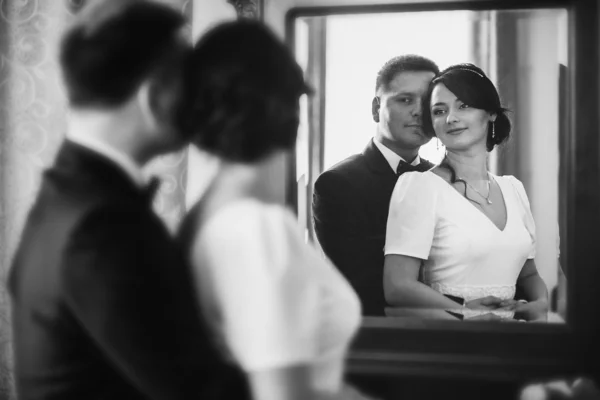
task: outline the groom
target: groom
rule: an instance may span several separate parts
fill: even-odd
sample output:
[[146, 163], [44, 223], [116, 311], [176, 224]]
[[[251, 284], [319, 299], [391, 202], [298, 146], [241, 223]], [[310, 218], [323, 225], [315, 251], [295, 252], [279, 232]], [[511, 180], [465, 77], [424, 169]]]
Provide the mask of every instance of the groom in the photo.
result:
[[238, 371], [225, 367], [210, 339], [207, 328], [201, 318], [191, 284], [191, 276], [180, 251], [151, 207], [154, 185], [147, 186], [140, 168], [157, 155], [178, 149], [188, 142], [179, 124], [186, 102], [184, 94], [184, 67], [191, 47], [182, 40], [181, 31], [185, 21], [177, 11], [156, 2], [140, 0], [99, 0], [85, 7], [61, 40], [60, 63], [69, 100], [70, 116], [66, 139], [61, 146], [53, 166], [43, 174], [41, 188], [29, 215], [9, 277], [9, 288], [12, 296], [16, 386], [20, 399], [145, 399], [168, 400], [186, 399], [245, 398], [234, 390], [244, 387]]
[[375, 96], [372, 101], [372, 117], [377, 126], [375, 135], [363, 151], [342, 161], [319, 176], [314, 186], [313, 205], [314, 224], [317, 237], [324, 252], [349, 280], [361, 299], [364, 315], [384, 315], [385, 301], [383, 291], [383, 272], [385, 236], [390, 198], [398, 176], [407, 171], [424, 171], [433, 167], [432, 163], [419, 157], [418, 150], [431, 139], [423, 131], [421, 124], [421, 102], [430, 82], [439, 71], [437, 65], [429, 59], [416, 55], [404, 55], [389, 60], [377, 74]]

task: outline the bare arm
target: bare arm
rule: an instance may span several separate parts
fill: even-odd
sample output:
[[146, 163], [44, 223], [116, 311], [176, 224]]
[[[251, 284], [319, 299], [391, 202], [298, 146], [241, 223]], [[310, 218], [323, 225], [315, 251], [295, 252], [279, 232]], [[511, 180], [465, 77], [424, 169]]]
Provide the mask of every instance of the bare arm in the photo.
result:
[[[460, 305], [428, 286], [418, 281], [418, 273], [422, 260], [417, 258], [403, 255], [390, 254], [385, 256], [384, 267], [384, 293], [386, 301], [391, 307], [386, 308], [386, 314], [392, 317], [395, 313], [392, 307], [403, 308], [420, 308], [441, 309], [443, 310], [460, 308]], [[472, 309], [487, 310], [492, 310], [498, 308], [502, 302], [502, 299], [492, 296], [488, 296], [483, 298], [475, 299], [465, 303], [465, 307]], [[457, 319], [454, 317], [441, 313], [437, 316], [447, 319]]]
[[532, 259], [528, 259], [525, 263], [521, 271], [517, 280], [517, 284], [522, 288], [527, 300], [531, 302], [536, 301], [541, 301], [548, 302], [548, 292], [545, 284], [539, 274], [536, 267], [535, 261]]
[[517, 284], [522, 290], [528, 303], [516, 308], [516, 313], [528, 320], [539, 319], [545, 318], [548, 310], [548, 292], [545, 284], [539, 274], [533, 259], [528, 259], [525, 263], [521, 271], [517, 280]]
[[403, 255], [390, 254], [385, 256], [384, 267], [384, 283], [383, 281], [385, 299], [389, 305], [394, 307], [427, 308], [438, 308], [447, 309], [456, 308], [458, 304], [426, 285], [418, 281], [418, 276], [419, 270], [422, 260], [417, 258]]

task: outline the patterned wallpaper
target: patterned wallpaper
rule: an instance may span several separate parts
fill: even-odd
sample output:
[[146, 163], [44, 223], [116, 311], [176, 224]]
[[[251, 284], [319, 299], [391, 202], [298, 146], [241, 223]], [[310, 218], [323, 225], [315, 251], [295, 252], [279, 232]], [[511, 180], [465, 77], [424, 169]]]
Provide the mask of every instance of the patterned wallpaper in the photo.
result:
[[[5, 283], [12, 255], [17, 245], [22, 225], [38, 189], [42, 170], [51, 164], [66, 129], [67, 107], [57, 63], [57, 46], [62, 30], [86, 0], [0, 0], [0, 400], [15, 398], [12, 387], [10, 325], [8, 317], [9, 301]], [[165, 156], [153, 162], [148, 168], [148, 172], [161, 178], [162, 183], [154, 205], [169, 227], [175, 228], [185, 211], [185, 199], [187, 150], [177, 154]], [[192, 1], [174, 0], [165, 0], [179, 8], [191, 18]]]

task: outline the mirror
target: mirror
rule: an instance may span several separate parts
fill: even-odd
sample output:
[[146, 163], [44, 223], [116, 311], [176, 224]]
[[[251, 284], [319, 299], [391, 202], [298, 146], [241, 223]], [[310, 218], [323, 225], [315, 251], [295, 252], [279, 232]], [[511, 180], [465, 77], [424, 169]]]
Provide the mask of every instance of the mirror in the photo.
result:
[[[375, 78], [382, 65], [393, 57], [405, 54], [417, 54], [431, 59], [442, 69], [456, 63], [471, 63], [479, 66], [496, 86], [513, 126], [509, 142], [489, 154], [488, 169], [495, 175], [513, 175], [523, 183], [528, 196], [536, 226], [536, 266], [548, 291], [550, 309], [546, 320], [550, 323], [563, 323], [566, 318], [566, 278], [569, 266], [560, 263], [565, 214], [563, 206], [566, 180], [563, 170], [569, 121], [567, 11], [563, 9], [421, 11], [313, 16], [298, 16], [293, 22], [293, 43], [296, 55], [316, 93], [310, 98], [304, 98], [301, 105], [302, 118], [295, 160], [296, 193], [293, 199], [307, 240], [319, 245], [314, 229], [311, 205], [315, 181], [320, 174], [346, 158], [363, 151], [375, 133], [376, 125], [371, 114], [371, 102], [375, 94]], [[446, 311], [417, 308], [394, 309], [389, 315], [402, 318], [435, 319], [448, 316]], [[438, 164], [444, 156], [445, 148], [435, 138], [420, 148], [419, 156]], [[515, 315], [497, 312], [500, 317], [514, 320]]]

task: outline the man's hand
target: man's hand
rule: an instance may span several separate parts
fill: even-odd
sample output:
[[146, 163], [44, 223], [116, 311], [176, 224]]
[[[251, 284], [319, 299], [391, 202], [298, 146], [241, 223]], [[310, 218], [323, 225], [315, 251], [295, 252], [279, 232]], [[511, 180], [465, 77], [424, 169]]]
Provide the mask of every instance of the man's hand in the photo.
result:
[[465, 307], [470, 309], [477, 310], [493, 310], [498, 309], [503, 302], [503, 300], [495, 296], [488, 296], [481, 298], [472, 300], [465, 303]]
[[539, 322], [546, 322], [548, 317], [548, 302], [544, 300], [537, 300], [532, 302], [524, 303], [519, 303], [514, 310], [515, 312], [515, 318], [519, 319], [523, 319], [532, 322], [534, 321]]
[[504, 300], [500, 303], [498, 308], [499, 310], [514, 311], [518, 308], [519, 305], [523, 304], [523, 302], [517, 300], [511, 299], [506, 299], [508, 300]]

